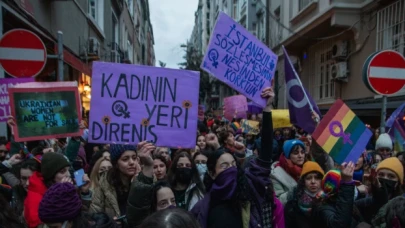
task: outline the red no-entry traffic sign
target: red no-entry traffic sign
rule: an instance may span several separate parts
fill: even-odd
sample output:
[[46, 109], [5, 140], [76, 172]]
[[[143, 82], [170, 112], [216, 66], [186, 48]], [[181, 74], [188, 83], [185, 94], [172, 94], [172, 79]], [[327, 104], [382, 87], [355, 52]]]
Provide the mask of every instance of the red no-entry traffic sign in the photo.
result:
[[375, 93], [383, 95], [389, 95], [394, 94], [401, 90], [405, 85], [405, 59], [403, 55], [398, 52], [391, 50], [387, 50], [376, 53], [368, 60], [367, 73], [367, 77], [368, 87], [372, 89]]
[[8, 32], [3, 35], [0, 41], [0, 63], [2, 67], [9, 75], [20, 78], [33, 77], [37, 75], [42, 71], [45, 66], [47, 58], [47, 55], [45, 46], [41, 39], [35, 34], [27, 30], [21, 29], [15, 29]]

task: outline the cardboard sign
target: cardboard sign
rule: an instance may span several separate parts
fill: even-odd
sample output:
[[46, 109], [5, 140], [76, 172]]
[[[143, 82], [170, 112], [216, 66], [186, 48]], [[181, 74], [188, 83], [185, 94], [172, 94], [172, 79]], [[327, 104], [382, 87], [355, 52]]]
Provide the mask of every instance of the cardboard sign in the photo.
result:
[[15, 85], [27, 82], [35, 82], [34, 78], [3, 78], [1, 79], [0, 80], [0, 122], [7, 122], [9, 116], [11, 116], [10, 97], [9, 99], [8, 89]]
[[312, 136], [315, 141], [334, 159], [336, 163], [341, 164], [344, 162], [352, 162], [356, 163], [358, 159], [366, 147], [367, 144], [372, 135], [372, 133], [365, 125], [342, 100], [337, 100], [329, 110], [315, 130]]
[[259, 124], [259, 122], [257, 121], [249, 120], [243, 119], [245, 120], [241, 120], [241, 124], [242, 132], [246, 134], [249, 134], [256, 135], [260, 133]]
[[271, 81], [274, 75], [278, 57], [260, 41], [255, 36], [251, 34], [242, 26], [236, 22], [230, 17], [224, 13], [220, 12], [205, 55], [201, 67], [203, 69], [256, 103], [264, 108], [266, 105], [266, 99], [263, 99], [260, 95], [263, 89], [271, 86]]
[[24, 83], [8, 89], [12, 114], [16, 121], [16, 125], [13, 130], [16, 142], [38, 140], [53, 138], [59, 138], [73, 136], [78, 136], [82, 135], [82, 130], [80, 130], [79, 125], [81, 118], [80, 104], [78, 91], [77, 82], [53, 82], [41, 83], [33, 82], [31, 83]]
[[272, 114], [273, 128], [274, 129], [280, 128], [291, 127], [292, 125], [290, 121], [289, 109], [279, 109], [277, 110], [272, 110]]
[[246, 97], [242, 95], [235, 95], [237, 96], [233, 96], [224, 98], [224, 117], [230, 121], [232, 121], [234, 117], [238, 118], [242, 118], [246, 119], [247, 117], [246, 111], [248, 110]]
[[89, 141], [97, 143], [112, 143], [123, 144], [128, 143], [135, 144], [141, 141], [149, 140], [158, 146], [165, 146], [175, 148], [194, 148], [196, 144], [198, 113], [199, 81], [199, 72], [137, 65], [98, 62], [94, 62], [93, 66], [90, 119], [89, 130]]

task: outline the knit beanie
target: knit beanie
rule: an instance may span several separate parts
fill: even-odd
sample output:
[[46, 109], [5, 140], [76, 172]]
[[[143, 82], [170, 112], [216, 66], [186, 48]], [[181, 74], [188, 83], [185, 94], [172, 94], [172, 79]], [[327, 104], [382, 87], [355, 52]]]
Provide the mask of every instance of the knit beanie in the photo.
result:
[[318, 163], [312, 161], [308, 161], [304, 163], [301, 173], [300, 178], [304, 177], [307, 174], [313, 172], [318, 172], [324, 176], [324, 172], [322, 168], [320, 167]]
[[297, 139], [292, 139], [294, 140], [288, 140], [284, 142], [283, 149], [284, 154], [287, 159], [289, 159], [292, 148], [296, 145], [297, 145], [301, 146], [303, 150], [305, 150], [305, 146], [303, 142]]
[[341, 178], [341, 174], [340, 170], [331, 170], [327, 172], [322, 180], [321, 184], [323, 192], [327, 195], [331, 195], [336, 194], [340, 186]]
[[376, 146], [375, 149], [377, 150], [381, 148], [389, 148], [391, 151], [393, 148], [393, 144], [391, 138], [387, 133], [382, 133], [384, 134], [379, 135], [379, 137], [376, 142]]
[[397, 157], [392, 157], [388, 158], [379, 163], [379, 164], [377, 167], [376, 172], [377, 172], [381, 169], [386, 169], [390, 170], [395, 173], [398, 177], [401, 184], [403, 184], [404, 175], [402, 163], [400, 161]]
[[118, 160], [124, 152], [129, 150], [133, 151], [137, 151], [136, 150], [135, 146], [127, 144], [111, 144], [110, 147], [110, 157], [112, 162], [114, 162], [118, 161]]
[[64, 156], [60, 154], [52, 152], [47, 152], [49, 153], [45, 153], [42, 157], [41, 164], [41, 172], [44, 178], [44, 180], [49, 180], [53, 178], [56, 174], [58, 172], [62, 169], [66, 167], [70, 166], [68, 159]]
[[66, 221], [70, 221], [76, 218], [80, 214], [82, 206], [81, 200], [75, 188], [72, 184], [68, 183], [56, 183], [49, 188], [44, 195], [40, 203], [38, 212], [40, 220], [45, 223], [60, 223]]

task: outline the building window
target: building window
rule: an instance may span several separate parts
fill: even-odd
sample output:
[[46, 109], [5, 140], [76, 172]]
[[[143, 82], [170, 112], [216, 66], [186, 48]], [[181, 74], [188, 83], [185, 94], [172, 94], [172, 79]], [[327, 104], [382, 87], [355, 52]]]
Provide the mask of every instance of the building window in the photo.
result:
[[235, 20], [237, 20], [237, 14], [238, 4], [238, 0], [233, 0], [232, 13], [232, 18]]
[[104, 28], [104, 0], [88, 0], [88, 13], [90, 17], [101, 30], [102, 32]]
[[[400, 0], [382, 9], [377, 12], [377, 25], [376, 29], [377, 33], [376, 46], [376, 51], [379, 51], [389, 49], [394, 50], [399, 52], [405, 56], [405, 0]], [[405, 92], [405, 86], [401, 91], [396, 94], [403, 95]]]
[[129, 36], [128, 37], [127, 44], [128, 58], [132, 64], [133, 62], [134, 64], [133, 57], [133, 52], [134, 50], [133, 45]]
[[112, 9], [112, 40], [113, 42], [118, 43], [119, 41], [119, 28], [118, 19], [116, 15]]
[[332, 67], [335, 61], [332, 57], [332, 49], [333, 45], [339, 41], [339, 38], [336, 38], [327, 40], [318, 43], [308, 49], [308, 55], [303, 59], [304, 63], [303, 65], [304, 67], [302, 78], [303, 83], [305, 88], [310, 88], [310, 93], [314, 98], [318, 102], [329, 102], [335, 100], [335, 82], [332, 77], [331, 72]]
[[312, 1], [313, 3], [313, 0], [299, 0], [299, 11], [303, 10], [304, 8], [308, 6]]

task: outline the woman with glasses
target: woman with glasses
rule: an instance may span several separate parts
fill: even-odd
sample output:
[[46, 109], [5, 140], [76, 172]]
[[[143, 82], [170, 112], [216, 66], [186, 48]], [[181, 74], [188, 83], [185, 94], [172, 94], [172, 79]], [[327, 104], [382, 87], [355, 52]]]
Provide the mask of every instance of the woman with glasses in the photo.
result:
[[380, 134], [376, 142], [376, 150], [381, 156], [383, 160], [392, 156], [393, 143], [392, 142], [391, 137], [386, 133], [382, 133], [384, 134]]
[[280, 156], [279, 161], [272, 164], [271, 178], [276, 196], [284, 205], [287, 203], [287, 199], [288, 193], [296, 187], [301, 174], [303, 165], [306, 160], [305, 146], [303, 142], [297, 139], [285, 141], [283, 148], [283, 152]]

